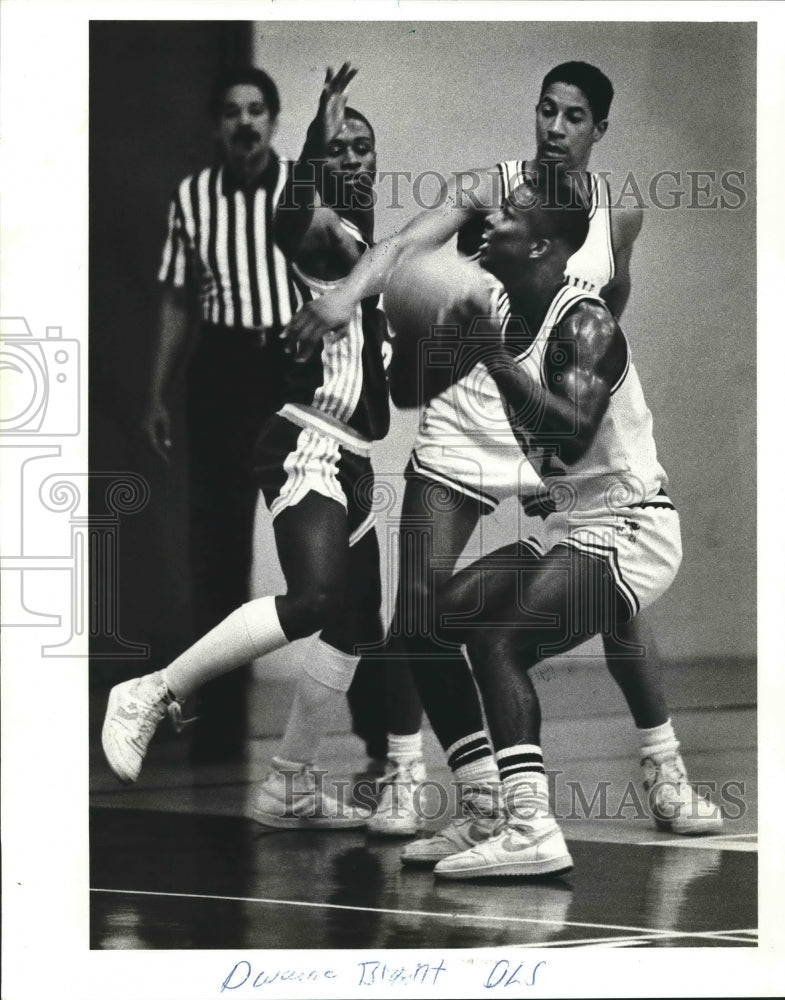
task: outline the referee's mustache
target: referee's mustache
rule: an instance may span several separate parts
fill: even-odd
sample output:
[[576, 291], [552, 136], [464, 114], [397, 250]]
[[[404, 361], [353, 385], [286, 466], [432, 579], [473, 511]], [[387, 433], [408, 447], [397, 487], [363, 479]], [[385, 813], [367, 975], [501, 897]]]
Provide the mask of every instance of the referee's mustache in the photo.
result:
[[242, 143], [249, 143], [260, 139], [261, 137], [259, 132], [251, 126], [245, 125], [240, 125], [234, 132], [231, 140]]

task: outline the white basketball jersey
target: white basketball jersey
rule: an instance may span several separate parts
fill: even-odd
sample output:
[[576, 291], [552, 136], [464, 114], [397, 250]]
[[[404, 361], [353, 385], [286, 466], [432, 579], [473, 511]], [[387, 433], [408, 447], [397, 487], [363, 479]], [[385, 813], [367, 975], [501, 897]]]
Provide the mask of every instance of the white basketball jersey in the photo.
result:
[[[454, 425], [466, 434], [470, 423], [473, 429], [470, 436], [480, 447], [502, 447], [502, 440], [509, 442], [509, 433], [504, 430], [500, 417], [505, 411], [494, 382], [483, 368], [476, 376], [471, 378], [471, 384], [466, 380], [446, 390], [430, 402], [423, 416], [420, 437], [432, 435], [435, 427], [442, 428], [446, 420], [448, 407], [456, 407], [458, 411], [453, 418]], [[572, 287], [597, 296], [614, 275], [614, 262], [610, 231], [610, 201], [607, 181], [594, 174], [589, 174], [591, 199], [589, 230], [584, 244], [569, 258], [564, 278]], [[509, 160], [498, 164], [502, 185], [502, 195], [506, 198], [512, 189], [522, 183], [525, 175], [526, 160]]]
[[[543, 481], [545, 490], [559, 495], [559, 503], [581, 511], [634, 506], [651, 499], [667, 488], [667, 476], [658, 461], [652, 428], [653, 422], [627, 345], [625, 369], [611, 390], [610, 403], [588, 448], [581, 458], [567, 466], [558, 456], [558, 437], [547, 438], [535, 433], [518, 432], [517, 436], [528, 459]], [[539, 331], [525, 352], [516, 357], [516, 363], [543, 387], [547, 384], [545, 366], [547, 346], [552, 332], [580, 301], [602, 302], [597, 293], [588, 293], [572, 284], [565, 284], [556, 292]], [[494, 307], [505, 324], [509, 320], [510, 310], [506, 292], [497, 289], [494, 294]], [[532, 492], [533, 507], [544, 498], [540, 488]], [[568, 341], [564, 341], [566, 350], [560, 351], [566, 362], [569, 357]]]
[[[607, 180], [594, 173], [588, 173], [589, 202], [589, 230], [583, 245], [568, 259], [564, 279], [582, 290], [598, 294], [614, 277], [615, 267], [611, 235], [610, 194]], [[502, 182], [502, 196], [507, 198], [511, 190], [523, 182], [526, 168], [526, 160], [510, 160], [498, 164]]]

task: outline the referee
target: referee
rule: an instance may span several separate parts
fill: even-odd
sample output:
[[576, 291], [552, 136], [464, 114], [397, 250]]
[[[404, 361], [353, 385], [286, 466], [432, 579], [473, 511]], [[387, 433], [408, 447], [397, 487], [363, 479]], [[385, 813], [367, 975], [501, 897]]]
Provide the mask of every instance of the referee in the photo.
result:
[[[159, 278], [163, 290], [148, 402], [144, 419], [146, 436], [157, 452], [166, 459], [173, 440], [165, 393], [177, 360], [188, 345], [191, 349], [187, 377], [188, 462], [190, 479], [191, 565], [193, 582], [195, 635], [202, 635], [248, 599], [255, 511], [258, 493], [249, 473], [254, 441], [264, 420], [276, 411], [284, 361], [278, 335], [300, 305], [288, 263], [273, 241], [272, 219], [291, 166], [279, 158], [271, 144], [277, 125], [280, 103], [276, 84], [263, 70], [251, 67], [230, 69], [216, 81], [210, 103], [220, 157], [217, 164], [183, 179], [172, 196]], [[191, 756], [195, 762], [242, 759], [245, 738], [246, 692], [251, 666], [209, 683], [200, 693]]]

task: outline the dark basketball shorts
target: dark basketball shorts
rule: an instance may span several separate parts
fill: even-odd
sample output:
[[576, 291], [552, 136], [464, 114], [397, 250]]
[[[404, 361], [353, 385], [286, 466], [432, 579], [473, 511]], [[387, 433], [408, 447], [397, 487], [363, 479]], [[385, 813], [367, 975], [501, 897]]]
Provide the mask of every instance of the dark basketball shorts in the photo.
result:
[[326, 421], [322, 427], [317, 420], [310, 421], [307, 427], [278, 412], [267, 420], [262, 429], [255, 448], [254, 469], [255, 480], [273, 517], [296, 505], [311, 491], [341, 503], [347, 515], [351, 546], [375, 525], [373, 509], [374, 476], [370, 460], [370, 444], [347, 429], [333, 428]]

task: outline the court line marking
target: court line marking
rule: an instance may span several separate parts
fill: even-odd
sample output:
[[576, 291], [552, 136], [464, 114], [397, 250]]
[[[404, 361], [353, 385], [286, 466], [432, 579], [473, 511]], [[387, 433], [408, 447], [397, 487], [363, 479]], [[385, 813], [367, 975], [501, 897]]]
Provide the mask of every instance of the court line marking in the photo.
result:
[[[598, 948], [626, 948], [644, 946], [649, 944], [651, 939], [644, 937], [639, 937], [641, 938], [624, 939], [619, 943], [609, 943], [595, 946]], [[587, 949], [591, 950], [592, 945], [587, 945]]]
[[164, 898], [195, 899], [251, 903], [384, 914], [403, 916], [420, 916], [444, 919], [465, 919], [481, 922], [528, 924], [567, 927], [600, 928], [604, 930], [617, 930], [638, 935], [646, 935], [656, 939], [704, 937], [719, 933], [739, 933], [734, 930], [711, 932], [691, 932], [668, 929], [646, 928], [600, 923], [477, 914], [473, 913], [439, 912], [372, 907], [364, 907], [330, 903], [273, 899], [253, 897], [219, 896], [208, 894], [164, 892], [141, 890], [117, 889], [90, 887], [90, 892], [113, 894], [135, 895]]
[[649, 935], [645, 934], [629, 936], [609, 936], [557, 941], [548, 941], [535, 944], [531, 947], [552, 948], [586, 946], [599, 946], [610, 942], [621, 945], [627, 942], [643, 942], [651, 940], [661, 940], [669, 935], [664, 934]]
[[[683, 936], [683, 932], [676, 931], [651, 934], [643, 934], [631, 936], [620, 936], [602, 937], [544, 942], [531, 945], [531, 947], [553, 948], [562, 947], [597, 947], [609, 945], [619, 947], [657, 941], [661, 941], [666, 938]], [[740, 937], [735, 935], [744, 934], [749, 935], [750, 931], [720, 931], [696, 932], [689, 936], [698, 937], [705, 940], [714, 940], [736, 942], [747, 944], [757, 943], [757, 933], [752, 937]]]
[[741, 842], [731, 841], [723, 836], [719, 836], [715, 839], [711, 837], [696, 839], [685, 837], [676, 837], [666, 840], [642, 841], [637, 842], [637, 846], [644, 847], [688, 848], [689, 849], [755, 853], [759, 852], [757, 842]]

